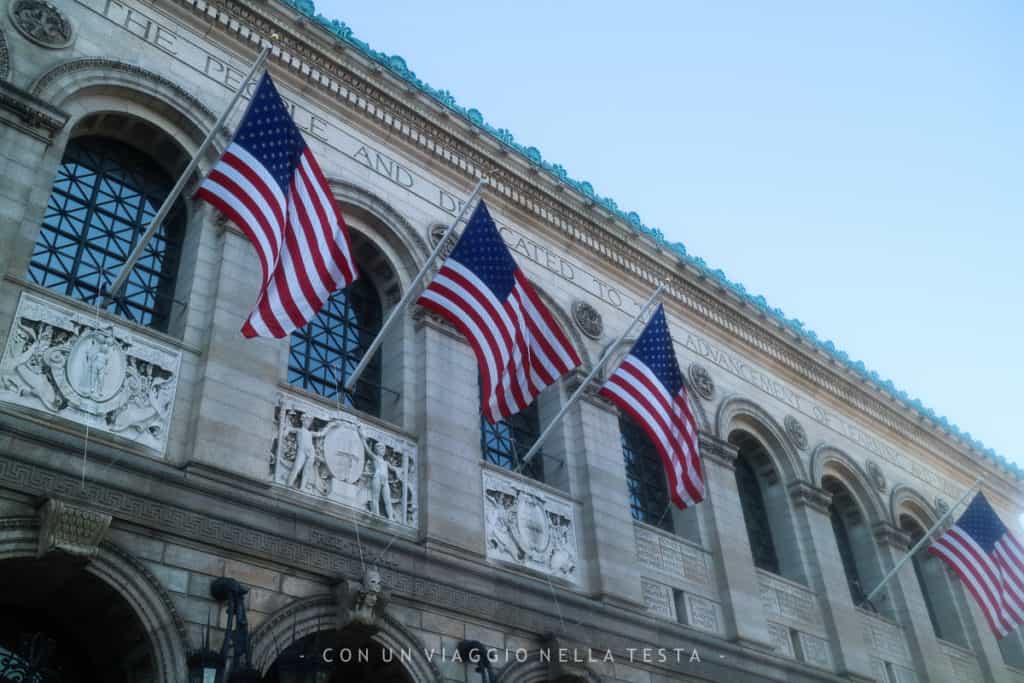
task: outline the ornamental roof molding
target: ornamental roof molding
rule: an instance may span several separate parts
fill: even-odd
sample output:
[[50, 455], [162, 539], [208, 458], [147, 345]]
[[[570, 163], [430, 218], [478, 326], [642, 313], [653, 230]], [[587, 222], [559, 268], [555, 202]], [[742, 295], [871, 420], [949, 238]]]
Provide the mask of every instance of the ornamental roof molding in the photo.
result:
[[[434, 154], [462, 174], [491, 179], [490, 189], [551, 224], [598, 255], [621, 267], [633, 258], [643, 266], [631, 272], [636, 279], [652, 284], [669, 279], [668, 292], [682, 307], [712, 322], [805, 380], [810, 381], [899, 434], [942, 451], [952, 449], [981, 466], [979, 456], [1021, 480], [1024, 471], [938, 413], [810, 329], [800, 319], [792, 318], [687, 250], [681, 242], [670, 242], [661, 230], [645, 225], [637, 212], [621, 210], [613, 199], [599, 195], [590, 182], [573, 179], [563, 166], [545, 160], [538, 148], [520, 144], [508, 130], [490, 125], [479, 110], [462, 106], [448, 90], [438, 89], [419, 79], [401, 56], [380, 52], [358, 38], [344, 22], [318, 14], [313, 0], [274, 0], [254, 5], [233, 0], [176, 0], [209, 21], [237, 34], [245, 42], [258, 43], [257, 35], [280, 34], [271, 58], [314, 83], [333, 75], [348, 92], [333, 93], [392, 132], [403, 132], [413, 145]], [[648, 238], [639, 247], [633, 237], [636, 233]]]

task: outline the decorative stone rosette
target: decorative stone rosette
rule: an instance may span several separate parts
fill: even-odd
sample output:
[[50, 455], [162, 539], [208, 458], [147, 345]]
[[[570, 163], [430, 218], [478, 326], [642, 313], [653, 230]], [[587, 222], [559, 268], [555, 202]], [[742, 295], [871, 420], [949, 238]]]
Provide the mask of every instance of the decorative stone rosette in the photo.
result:
[[483, 476], [486, 554], [487, 558], [509, 563], [576, 584], [580, 582], [575, 524], [572, 503], [516, 477], [507, 477], [489, 469], [484, 469]]
[[572, 303], [572, 315], [576, 324], [584, 334], [593, 339], [600, 339], [603, 331], [603, 323], [601, 315], [595, 308], [585, 301], [577, 300]]
[[73, 40], [73, 29], [71, 23], [55, 4], [46, 0], [12, 0], [7, 8], [11, 22], [20, 33], [33, 42], [43, 47], [55, 49], [67, 47]]
[[271, 446], [269, 476], [273, 483], [318, 499], [325, 499], [400, 525], [413, 527], [417, 526], [418, 454], [415, 442], [404, 436], [387, 431], [352, 414], [295, 397], [282, 395], [275, 411], [276, 435]]
[[130, 440], [162, 453], [165, 449], [180, 365], [180, 352], [107, 320], [47, 300], [34, 294], [23, 292], [0, 363], [0, 400], [65, 418]]
[[714, 382], [708, 371], [704, 366], [697, 363], [691, 363], [688, 368], [687, 373], [692, 387], [703, 399], [709, 401], [713, 398], [715, 389]]
[[796, 448], [800, 450], [805, 450], [808, 446], [808, 438], [805, 430], [801, 423], [792, 415], [787, 415], [784, 420], [784, 426], [787, 434]]

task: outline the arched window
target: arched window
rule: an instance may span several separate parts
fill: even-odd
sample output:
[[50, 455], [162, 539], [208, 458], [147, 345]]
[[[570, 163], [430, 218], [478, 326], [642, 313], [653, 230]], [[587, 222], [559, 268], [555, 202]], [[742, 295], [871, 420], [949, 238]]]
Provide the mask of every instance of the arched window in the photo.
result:
[[[947, 566], [923, 547], [911, 560], [919, 587], [936, 637], [958, 644], [964, 647], [969, 647], [953, 594]], [[914, 518], [904, 514], [900, 518], [900, 528], [910, 537], [912, 547], [927, 533]]]
[[[360, 361], [382, 326], [382, 307], [378, 293], [367, 277], [360, 277], [349, 288], [334, 293], [318, 314], [304, 327], [292, 333], [288, 369], [288, 381], [294, 385], [335, 400], [339, 391]], [[355, 386], [354, 392], [344, 395], [344, 403], [371, 414], [380, 416], [381, 354], [378, 350]]]
[[[516, 469], [539, 435], [540, 431], [540, 421], [537, 400], [525, 409], [501, 421], [492, 424], [481, 414], [481, 446], [484, 460], [504, 468], [512, 470]], [[523, 469], [522, 473], [539, 481], [544, 481], [544, 471], [543, 462], [544, 454], [543, 448], [534, 455]]]
[[877, 584], [881, 577], [880, 567], [877, 556], [874, 538], [857, 501], [848, 488], [841, 482], [833, 477], [825, 477], [823, 481], [823, 488], [831, 494], [830, 518], [838, 550], [852, 600], [856, 606], [876, 611], [879, 605], [886, 604], [886, 611], [891, 611], [891, 601], [882, 602], [878, 605], [865, 602], [866, 595]]
[[645, 432], [629, 415], [620, 414], [619, 421], [622, 448], [629, 492], [631, 513], [634, 519], [657, 526], [670, 532], [674, 531], [673, 516], [669, 508], [669, 493], [663, 464], [660, 454]]
[[[69, 141], [58, 170], [28, 270], [28, 277], [31, 281], [58, 292], [91, 303], [96, 302], [102, 287], [109, 287], [117, 277], [123, 264], [172, 188], [173, 181], [152, 158], [131, 146], [106, 137], [84, 136]], [[132, 321], [163, 331], [168, 329], [186, 219], [184, 204], [179, 200], [149, 243], [127, 281], [123, 296], [106, 308]]]
[[787, 492], [772, 458], [760, 439], [744, 429], [730, 433], [729, 442], [738, 448], [735, 464], [735, 478], [748, 539], [756, 568], [799, 582], [806, 582], [800, 547], [792, 520]]

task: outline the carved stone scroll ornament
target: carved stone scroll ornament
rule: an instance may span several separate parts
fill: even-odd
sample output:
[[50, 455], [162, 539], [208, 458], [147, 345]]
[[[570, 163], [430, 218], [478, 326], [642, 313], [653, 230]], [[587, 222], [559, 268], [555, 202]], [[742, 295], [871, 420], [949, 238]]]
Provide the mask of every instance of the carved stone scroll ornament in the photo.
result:
[[13, 0], [8, 7], [11, 22], [26, 38], [44, 47], [56, 49], [66, 47], [72, 42], [73, 32], [71, 23], [54, 3], [43, 0]]
[[89, 559], [96, 556], [112, 520], [111, 515], [74, 506], [59, 500], [49, 499], [40, 509], [40, 530], [37, 556], [41, 557], [53, 551], [61, 551], [77, 557]]
[[571, 504], [538, 487], [533, 486], [517, 478], [505, 477], [490, 470], [483, 470], [486, 552], [488, 558], [510, 563], [573, 583], [579, 583], [579, 574], [574, 517]]
[[386, 607], [390, 599], [390, 591], [385, 590], [378, 567], [372, 565], [366, 567], [361, 581], [343, 579], [334, 585], [334, 594], [338, 609], [338, 629], [360, 641], [365, 639], [380, 629]]
[[0, 400], [56, 415], [115, 434], [161, 452], [165, 449], [181, 354], [122, 327], [27, 293], [23, 292], [0, 364]]
[[572, 315], [575, 322], [584, 334], [593, 339], [600, 339], [603, 332], [603, 323], [601, 315], [595, 308], [585, 301], [577, 300], [572, 303]]
[[406, 526], [417, 526], [417, 459], [416, 444], [410, 440], [361, 421], [352, 415], [295, 398], [282, 397], [276, 410], [277, 436], [271, 447], [270, 476], [272, 482], [319, 499], [327, 499]]
[[710, 400], [713, 398], [715, 389], [714, 382], [708, 371], [704, 366], [697, 363], [691, 363], [688, 368], [688, 374], [691, 384], [696, 392], [705, 400]]
[[788, 415], [784, 420], [784, 426], [787, 433], [795, 447], [800, 450], [806, 450], [808, 446], [808, 438], [805, 430], [801, 423], [792, 415]]

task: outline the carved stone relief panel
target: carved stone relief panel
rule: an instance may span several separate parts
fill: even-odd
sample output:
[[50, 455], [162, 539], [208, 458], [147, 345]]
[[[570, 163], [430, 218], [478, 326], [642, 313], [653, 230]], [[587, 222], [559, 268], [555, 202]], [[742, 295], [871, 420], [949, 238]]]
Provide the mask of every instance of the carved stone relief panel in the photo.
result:
[[672, 621], [676, 621], [677, 617], [673, 589], [663, 584], [641, 577], [641, 584], [643, 600], [647, 611], [652, 615]]
[[779, 579], [765, 572], [758, 571], [760, 592], [767, 616], [816, 633], [823, 633], [824, 623], [821, 607], [816, 595], [810, 590]]
[[802, 660], [811, 665], [825, 669], [832, 670], [833, 665], [830, 647], [828, 641], [823, 638], [800, 632], [798, 638]]
[[416, 443], [404, 436], [388, 431], [341, 410], [333, 409], [293, 396], [282, 395], [275, 411], [276, 434], [271, 447], [269, 475], [273, 483], [321, 500], [328, 500], [403, 526], [416, 527], [418, 518], [418, 453]]
[[483, 503], [485, 519], [486, 558], [513, 564], [576, 584], [580, 582], [575, 522], [572, 503], [544, 489], [535, 486], [520, 478], [504, 475], [486, 468], [483, 472]]
[[722, 634], [722, 622], [720, 606], [716, 602], [685, 592], [684, 599], [687, 615], [687, 624], [697, 628], [717, 634]]
[[673, 586], [683, 588], [693, 588], [699, 593], [714, 597], [718, 593], [713, 579], [711, 560], [708, 553], [683, 542], [635, 524], [634, 524], [637, 559], [644, 567], [658, 571], [660, 576]]
[[886, 661], [901, 664], [912, 665], [909, 649], [903, 630], [897, 625], [861, 611], [861, 615], [864, 631], [866, 648], [875, 655]]
[[180, 352], [123, 327], [23, 291], [0, 363], [0, 400], [54, 415], [131, 440], [161, 453], [165, 450], [180, 365]]
[[8, 7], [11, 22], [25, 37], [41, 46], [49, 48], [62, 48], [68, 46], [72, 41], [73, 36], [72, 25], [65, 15], [52, 3], [45, 0], [13, 0]]
[[789, 628], [784, 625], [768, 622], [769, 635], [772, 643], [775, 647], [776, 653], [789, 658], [795, 658]]

